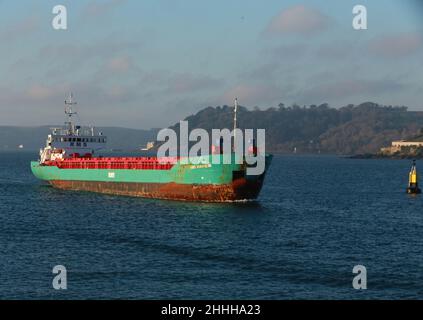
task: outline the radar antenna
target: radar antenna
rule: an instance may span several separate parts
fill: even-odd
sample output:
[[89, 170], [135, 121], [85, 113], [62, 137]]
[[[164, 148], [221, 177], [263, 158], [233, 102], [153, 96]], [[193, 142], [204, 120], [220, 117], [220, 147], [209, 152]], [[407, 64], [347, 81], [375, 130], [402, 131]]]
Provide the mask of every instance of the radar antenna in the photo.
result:
[[73, 106], [77, 104], [77, 102], [75, 101], [73, 101], [73, 94], [72, 91], [69, 95], [69, 97], [66, 101], [65, 99], [65, 113], [67, 117], [67, 121], [64, 123], [68, 126], [69, 134], [72, 135], [75, 133], [75, 127], [72, 121], [72, 116], [77, 114], [77, 112], [73, 110]]

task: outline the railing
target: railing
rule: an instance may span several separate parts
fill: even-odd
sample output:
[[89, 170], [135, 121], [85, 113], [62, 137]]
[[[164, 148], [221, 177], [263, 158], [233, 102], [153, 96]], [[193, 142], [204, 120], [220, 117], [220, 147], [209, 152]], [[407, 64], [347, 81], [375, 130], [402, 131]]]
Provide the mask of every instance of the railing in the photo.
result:
[[92, 159], [77, 158], [54, 161], [47, 162], [45, 165], [50, 166], [56, 166], [60, 169], [96, 169], [119, 170], [125, 169], [128, 170], [170, 170], [178, 160], [175, 158], [153, 158], [144, 157], [140, 158], [90, 158]]

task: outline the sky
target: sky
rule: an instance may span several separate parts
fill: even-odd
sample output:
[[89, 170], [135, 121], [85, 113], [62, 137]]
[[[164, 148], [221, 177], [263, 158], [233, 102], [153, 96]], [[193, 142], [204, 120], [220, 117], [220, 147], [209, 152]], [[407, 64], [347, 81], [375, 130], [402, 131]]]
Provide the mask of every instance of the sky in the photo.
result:
[[[100, 126], [114, 126], [144, 129], [168, 126], [208, 106], [231, 105], [236, 96], [242, 106], [266, 108], [275, 107], [280, 103], [305, 105], [327, 103], [334, 107], [370, 101], [388, 105], [405, 105], [414, 110], [423, 110], [423, 6], [419, 0], [316, 0], [302, 1], [280, 0], [71, 0], [31, 0], [0, 0], [0, 125], [17, 125], [32, 126], [63, 123], [63, 101], [71, 90], [78, 102], [77, 109], [84, 124]], [[367, 7], [368, 30], [356, 30], [352, 28], [353, 8], [357, 3]], [[54, 30], [52, 8], [57, 5], [64, 5], [67, 10], [67, 30]]]

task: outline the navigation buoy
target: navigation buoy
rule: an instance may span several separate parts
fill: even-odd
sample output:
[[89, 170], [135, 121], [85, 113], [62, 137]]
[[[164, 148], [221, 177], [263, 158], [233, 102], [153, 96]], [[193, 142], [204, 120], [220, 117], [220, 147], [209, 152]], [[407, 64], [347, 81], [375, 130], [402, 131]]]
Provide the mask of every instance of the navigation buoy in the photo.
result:
[[421, 189], [418, 186], [418, 176], [416, 168], [416, 162], [414, 159], [413, 162], [409, 175], [409, 182], [408, 187], [406, 191], [410, 194], [419, 194], [421, 193]]

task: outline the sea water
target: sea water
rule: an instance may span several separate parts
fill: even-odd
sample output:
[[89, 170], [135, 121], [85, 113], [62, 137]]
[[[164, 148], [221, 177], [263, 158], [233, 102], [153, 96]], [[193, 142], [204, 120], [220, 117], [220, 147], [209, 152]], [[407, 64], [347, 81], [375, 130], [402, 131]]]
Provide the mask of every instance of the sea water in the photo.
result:
[[[359, 160], [330, 156], [275, 156], [257, 202], [213, 204], [156, 200], [57, 190], [34, 178], [30, 171], [30, 161], [37, 158], [36, 152], [2, 152], [0, 156], [0, 299], [107, 299], [382, 299], [423, 298], [423, 195], [412, 196], [405, 194], [410, 160]], [[52, 285], [53, 267], [61, 264], [67, 269], [67, 290], [55, 290]], [[367, 290], [353, 289], [353, 267], [361, 264], [367, 269]]]

